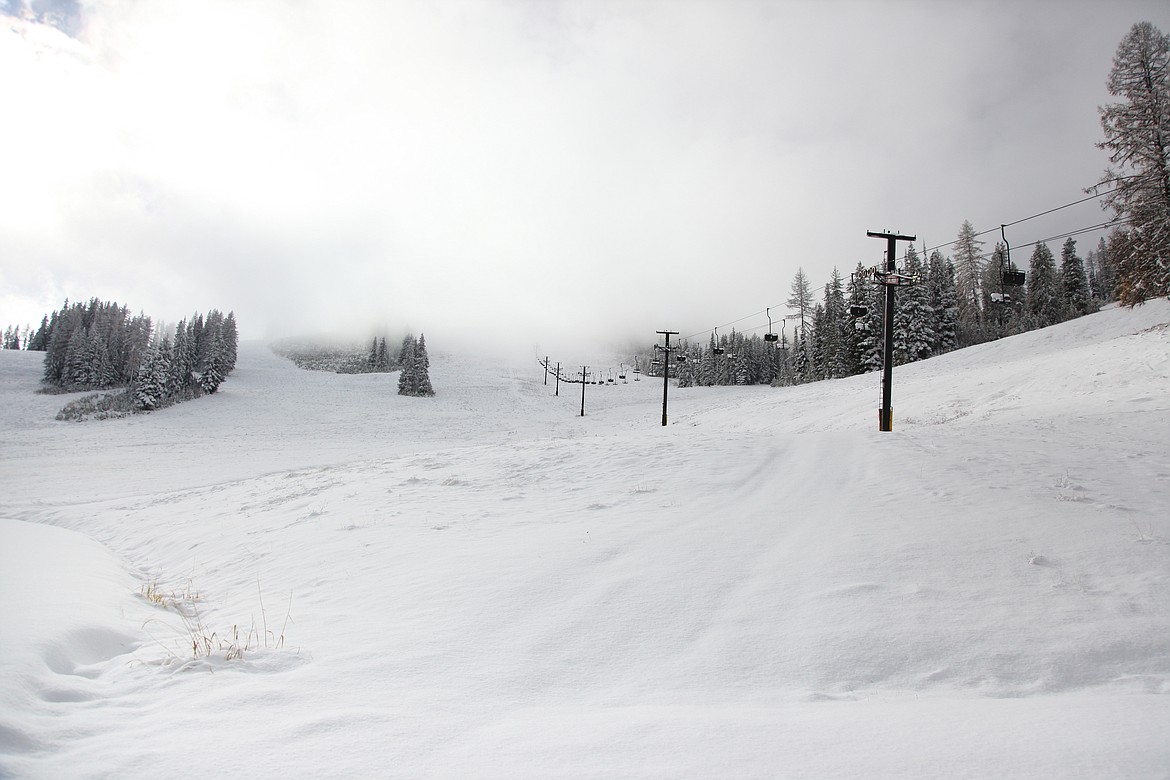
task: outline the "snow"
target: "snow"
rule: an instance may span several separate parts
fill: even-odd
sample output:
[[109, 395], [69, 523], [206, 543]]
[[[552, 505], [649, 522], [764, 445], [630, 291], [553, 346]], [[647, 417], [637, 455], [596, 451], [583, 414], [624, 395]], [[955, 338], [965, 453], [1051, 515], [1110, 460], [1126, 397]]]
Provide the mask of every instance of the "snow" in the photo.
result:
[[[395, 375], [339, 375], [299, 371], [258, 344], [242, 344], [238, 367], [216, 395], [146, 415], [103, 422], [59, 423], [52, 416], [71, 396], [36, 395], [40, 355], [0, 351], [0, 777], [168, 777], [190, 772], [267, 777], [1167, 777], [1170, 752], [1170, 301], [1113, 310], [894, 370], [894, 432], [877, 432], [877, 375], [786, 388], [672, 388], [669, 427], [661, 428], [661, 382], [586, 387], [586, 417], [580, 417], [580, 386], [546, 387], [535, 359], [507, 362], [431, 352], [435, 399], [397, 397]], [[191, 639], [214, 635], [212, 655], [195, 657]]]

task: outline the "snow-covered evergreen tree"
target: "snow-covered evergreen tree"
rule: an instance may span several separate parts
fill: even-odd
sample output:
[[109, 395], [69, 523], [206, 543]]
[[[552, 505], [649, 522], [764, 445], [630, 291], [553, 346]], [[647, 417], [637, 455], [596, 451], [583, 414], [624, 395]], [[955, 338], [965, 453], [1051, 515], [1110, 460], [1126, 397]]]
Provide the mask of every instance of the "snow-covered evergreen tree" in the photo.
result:
[[44, 351], [47, 349], [50, 332], [48, 315], [44, 315], [41, 324], [27, 344], [25, 348], [31, 351]]
[[1058, 282], [1054, 256], [1046, 244], [1038, 242], [1031, 257], [1030, 268], [1026, 281], [1027, 310], [1030, 319], [1035, 327], [1045, 327], [1060, 322], [1062, 310], [1062, 300], [1058, 287]]
[[233, 312], [229, 312], [223, 322], [222, 341], [223, 353], [223, 365], [225, 376], [233, 371], [236, 365], [238, 353], [238, 328]]
[[818, 303], [813, 309], [807, 341], [809, 358], [809, 366], [806, 381], [817, 381], [828, 378], [828, 358], [826, 346], [830, 340], [826, 324], [825, 309], [823, 304]]
[[[934, 312], [930, 305], [930, 295], [925, 283], [898, 287], [896, 303], [894, 330], [895, 359], [897, 363], [913, 362], [930, 356], [936, 340], [934, 328]], [[904, 274], [920, 279], [924, 278], [922, 265], [912, 244], [907, 250], [904, 262]]]
[[416, 385], [414, 375], [414, 343], [412, 338], [409, 342], [404, 341], [400, 349], [398, 358], [401, 368], [398, 383], [398, 394], [412, 396]]
[[390, 371], [391, 364], [385, 337], [378, 339], [378, 344], [375, 355], [375, 365], [378, 371]]
[[790, 348], [786, 333], [782, 331], [780, 340], [775, 345], [772, 361], [774, 366], [771, 384], [775, 387], [786, 387], [794, 384]]
[[930, 304], [934, 312], [935, 329], [934, 354], [940, 354], [954, 350], [957, 345], [957, 325], [958, 309], [955, 276], [953, 264], [946, 260], [940, 252], [936, 250], [931, 254], [928, 273], [928, 287]]
[[801, 336], [793, 336], [792, 376], [793, 384], [803, 384], [814, 380], [814, 371], [812, 363], [811, 351], [805, 339]]
[[734, 357], [733, 372], [733, 380], [736, 385], [744, 385], [748, 384], [750, 375], [748, 350], [746, 342], [739, 348]]
[[1063, 298], [1064, 318], [1075, 318], [1090, 312], [1090, 297], [1088, 281], [1083, 263], [1076, 252], [1076, 242], [1070, 236], [1063, 245], [1060, 270], [1060, 285]]
[[959, 325], [969, 330], [977, 330], [982, 323], [983, 315], [981, 307], [982, 294], [980, 289], [983, 276], [982, 242], [977, 239], [975, 230], [969, 221], [964, 221], [955, 244], [954, 261]]
[[881, 284], [870, 284], [869, 289], [868, 314], [863, 318], [862, 335], [860, 342], [860, 357], [862, 369], [865, 373], [880, 370], [883, 368], [884, 349], [885, 286]]
[[1115, 258], [1110, 248], [1112, 244], [1112, 236], [1108, 241], [1104, 238], [1099, 239], [1096, 258], [1097, 281], [1094, 287], [1094, 295], [1096, 299], [1105, 302], [1113, 302], [1118, 300], [1118, 279]]
[[401, 343], [397, 361], [399, 365], [405, 367], [413, 351], [416, 340], [412, 333], [408, 332], [403, 338]]
[[806, 338], [805, 330], [809, 323], [813, 308], [813, 297], [809, 280], [802, 267], [798, 269], [791, 286], [791, 294], [787, 301], [788, 306], [800, 315], [799, 320], [799, 328], [793, 339], [795, 345], [798, 338], [802, 341]]
[[[863, 373], [862, 355], [869, 325], [867, 315], [858, 316], [848, 315], [848, 322], [844, 330], [844, 358], [848, 376]], [[859, 261], [847, 287], [847, 305], [851, 311], [855, 307], [869, 308], [870, 289], [872, 285], [867, 276], [863, 264]]]
[[206, 352], [203, 362], [203, 368], [199, 381], [200, 388], [206, 394], [213, 394], [217, 391], [225, 376], [224, 369], [225, 359], [222, 332], [218, 326], [214, 325], [208, 329], [208, 334], [205, 340]]
[[143, 358], [131, 387], [136, 405], [142, 410], [154, 410], [166, 405], [171, 396], [170, 383], [172, 378], [170, 362], [171, 352], [169, 341], [164, 339], [163, 343], [150, 348]]
[[425, 334], [420, 334], [414, 353], [415, 366], [414, 367], [415, 395], [428, 397], [435, 395], [429, 375], [430, 364], [425, 339]]
[[825, 341], [822, 347], [824, 354], [824, 377], [829, 378], [840, 378], [850, 375], [848, 352], [848, 330], [852, 326], [845, 299], [843, 278], [838, 269], [834, 267], [828, 284], [825, 289], [824, 305], [824, 335]]
[[709, 343], [702, 355], [698, 378], [699, 382], [702, 386], [713, 386], [717, 383], [718, 373], [716, 363], [718, 357], [713, 353], [717, 345], [714, 333], [712, 333]]

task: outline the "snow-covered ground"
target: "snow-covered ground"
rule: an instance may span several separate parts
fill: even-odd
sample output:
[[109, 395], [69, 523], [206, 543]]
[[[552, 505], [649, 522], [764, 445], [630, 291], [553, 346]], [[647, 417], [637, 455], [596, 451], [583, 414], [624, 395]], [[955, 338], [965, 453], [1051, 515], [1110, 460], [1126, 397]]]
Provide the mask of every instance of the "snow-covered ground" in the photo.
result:
[[[1170, 778], [1170, 303], [1157, 300], [896, 369], [894, 433], [878, 433], [876, 375], [791, 388], [672, 388], [670, 427], [660, 427], [660, 382], [588, 388], [583, 419], [578, 385], [554, 397], [534, 359], [508, 367], [485, 358], [432, 354], [433, 400], [397, 397], [394, 375], [345, 376], [299, 371], [259, 345], [242, 345], [238, 368], [216, 396], [124, 420], [61, 424], [52, 418], [68, 397], [36, 395], [40, 355], [0, 351], [0, 777], [228, 777], [905, 777]], [[193, 640], [215, 650], [195, 657]]]

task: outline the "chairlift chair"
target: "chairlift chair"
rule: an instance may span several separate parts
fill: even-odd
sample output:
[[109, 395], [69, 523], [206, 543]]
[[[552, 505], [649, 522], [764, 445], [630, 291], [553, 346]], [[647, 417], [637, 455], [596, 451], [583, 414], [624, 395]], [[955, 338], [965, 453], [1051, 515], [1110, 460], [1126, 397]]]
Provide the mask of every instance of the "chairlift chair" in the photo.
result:
[[1010, 254], [1010, 245], [1007, 240], [1005, 231], [1006, 225], [1001, 225], [1001, 235], [1004, 241], [1007, 253], [1007, 269], [1003, 269], [1001, 281], [1003, 286], [1024, 286], [1026, 277], [1025, 272], [1018, 270], [1011, 261]]
[[717, 356], [719, 355], [723, 355], [725, 351], [722, 347], [718, 346], [718, 338], [717, 327], [714, 329], [715, 345], [712, 349], [712, 353]]
[[764, 342], [778, 342], [780, 337], [772, 332], [772, 322], [770, 316], [770, 308], [766, 308], [766, 312], [768, 317], [768, 332], [764, 336]]

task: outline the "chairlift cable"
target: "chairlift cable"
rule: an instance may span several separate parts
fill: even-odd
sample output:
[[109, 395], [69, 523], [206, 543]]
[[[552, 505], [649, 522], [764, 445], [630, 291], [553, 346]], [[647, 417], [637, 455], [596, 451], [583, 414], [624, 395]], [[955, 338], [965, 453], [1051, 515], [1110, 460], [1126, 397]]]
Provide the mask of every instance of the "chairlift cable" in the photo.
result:
[[[1003, 224], [1009, 227], [1043, 216], [1053, 213], [1072, 206], [1110, 194], [1114, 189], [1102, 192], [1096, 193], [1066, 204], [1040, 212], [1036, 214]], [[934, 251], [957, 243], [958, 239], [927, 249], [923, 249], [924, 255]], [[976, 233], [974, 237], [979, 237], [994, 232], [995, 228]]]

